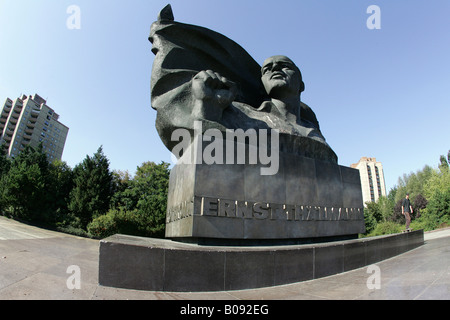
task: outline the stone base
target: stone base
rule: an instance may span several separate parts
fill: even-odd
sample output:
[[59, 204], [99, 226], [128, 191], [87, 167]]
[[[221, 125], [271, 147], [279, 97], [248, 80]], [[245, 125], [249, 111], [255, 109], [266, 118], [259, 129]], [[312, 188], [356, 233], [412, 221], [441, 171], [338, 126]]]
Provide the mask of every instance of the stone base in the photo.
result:
[[318, 244], [300, 245], [246, 247], [202, 246], [167, 240], [116, 235], [100, 241], [99, 285], [140, 290], [186, 292], [240, 290], [281, 285], [319, 278], [366, 266], [397, 255], [420, 246], [424, 243], [423, 229], [407, 233]]
[[[262, 175], [262, 170], [268, 168], [261, 164], [249, 164], [247, 160], [242, 164], [207, 164], [191, 157], [199, 152], [195, 151], [195, 145], [191, 145], [191, 149], [180, 159], [175, 167], [171, 170], [168, 197], [166, 224], [166, 238], [178, 240], [190, 238], [212, 238], [228, 240], [297, 239], [305, 239], [348, 236], [365, 232], [365, 228], [360, 175], [358, 170], [298, 155], [284, 152], [282, 147], [276, 158], [278, 163], [276, 173], [269, 175]], [[233, 154], [243, 153], [247, 158], [251, 150], [248, 145], [232, 142]], [[263, 154], [270, 153], [264, 150]]]

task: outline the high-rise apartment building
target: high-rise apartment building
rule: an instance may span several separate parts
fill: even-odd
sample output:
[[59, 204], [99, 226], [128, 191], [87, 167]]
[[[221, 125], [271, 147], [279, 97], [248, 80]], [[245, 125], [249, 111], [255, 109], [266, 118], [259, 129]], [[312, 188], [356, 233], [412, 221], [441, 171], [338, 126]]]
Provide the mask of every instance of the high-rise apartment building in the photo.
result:
[[367, 202], [375, 202], [382, 196], [386, 196], [386, 190], [383, 169], [381, 162], [377, 162], [375, 158], [362, 157], [357, 163], [350, 166], [359, 170], [360, 174], [361, 184], [364, 204]]
[[46, 105], [46, 100], [36, 94], [28, 96], [24, 95], [14, 100], [7, 98], [0, 115], [0, 143], [6, 146], [8, 156], [12, 157], [16, 156], [28, 145], [35, 148], [41, 143], [46, 154], [50, 162], [57, 159], [61, 159], [69, 128], [59, 121], [59, 116], [53, 109]]

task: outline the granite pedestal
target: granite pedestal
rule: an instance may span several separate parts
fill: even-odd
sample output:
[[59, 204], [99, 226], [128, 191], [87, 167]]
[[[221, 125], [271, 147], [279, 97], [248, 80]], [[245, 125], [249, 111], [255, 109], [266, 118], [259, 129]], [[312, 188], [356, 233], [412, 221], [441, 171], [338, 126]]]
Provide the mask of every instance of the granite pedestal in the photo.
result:
[[[231, 142], [232, 149], [223, 150], [223, 160], [218, 163], [205, 163], [205, 159], [200, 159], [208, 146], [204, 144], [194, 151], [188, 150], [171, 171], [169, 187], [166, 227], [166, 237], [183, 241], [223, 239], [226, 244], [233, 240], [269, 240], [280, 241], [353, 238], [365, 231], [362, 196], [359, 171], [328, 161], [308, 157], [308, 149], [319, 148], [325, 149], [321, 143], [301, 137], [290, 137], [285, 146], [282, 138], [277, 149], [263, 150], [263, 154], [271, 154], [276, 156], [271, 164], [251, 163], [249, 155], [252, 151], [250, 145]], [[242, 161], [227, 162], [226, 156], [231, 152], [237, 157], [239, 152], [243, 152]], [[271, 167], [273, 174], [263, 175], [263, 170]], [[257, 152], [261, 152], [260, 145]]]
[[415, 248], [424, 243], [423, 230], [408, 233], [318, 244], [274, 246], [244, 247], [204, 246], [168, 240], [154, 239], [120, 235], [116, 235], [100, 241], [99, 285], [139, 290], [185, 292], [236, 290], [280, 285], [320, 278], [373, 264]]

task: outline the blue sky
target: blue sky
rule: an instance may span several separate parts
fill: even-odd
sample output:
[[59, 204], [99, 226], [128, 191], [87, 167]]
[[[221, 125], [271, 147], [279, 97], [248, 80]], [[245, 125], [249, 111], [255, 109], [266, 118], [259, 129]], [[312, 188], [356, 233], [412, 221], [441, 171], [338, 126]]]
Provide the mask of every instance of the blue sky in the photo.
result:
[[[113, 169], [128, 170], [131, 174], [145, 161], [171, 161], [170, 154], [163, 145], [154, 126], [156, 113], [150, 106], [150, 79], [153, 56], [148, 38], [150, 26], [165, 5], [171, 3], [176, 21], [203, 26], [219, 32], [239, 43], [261, 64], [267, 57], [278, 54], [287, 55], [301, 68], [306, 88], [301, 99], [313, 108], [319, 120], [323, 134], [339, 158], [339, 164], [348, 166], [364, 156], [375, 157], [383, 163], [388, 192], [397, 182], [399, 176], [422, 169], [424, 165], [437, 166], [440, 154], [446, 154], [450, 147], [449, 119], [450, 115], [450, 1], [384, 0], [280, 0], [276, 1], [236, 0], [221, 1], [201, 0], [110, 0], [0, 0], [0, 100], [2, 104], [7, 97], [14, 99], [21, 94], [38, 94], [47, 99], [47, 104], [60, 114], [60, 120], [70, 128], [62, 159], [73, 167], [102, 145]], [[366, 11], [370, 5], [379, 5], [381, 12], [381, 29], [369, 30], [365, 24], [370, 15]], [[71, 4], [80, 7], [80, 29], [69, 30], [65, 24], [70, 15], [66, 10]]]

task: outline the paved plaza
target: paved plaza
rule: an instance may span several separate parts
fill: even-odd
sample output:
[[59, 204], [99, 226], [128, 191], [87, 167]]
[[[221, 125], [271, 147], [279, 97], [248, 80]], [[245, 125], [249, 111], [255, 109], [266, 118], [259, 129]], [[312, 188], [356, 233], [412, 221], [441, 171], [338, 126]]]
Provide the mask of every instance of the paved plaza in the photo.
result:
[[[234, 291], [193, 293], [167, 292], [150, 292], [104, 287], [98, 285], [98, 265], [99, 241], [82, 238], [29, 226], [0, 216], [0, 300], [32, 300], [36, 299], [51, 300], [124, 300], [128, 299], [139, 300], [143, 299], [152, 300], [257, 300], [261, 299], [272, 300], [389, 300], [393, 299], [408, 300], [450, 300], [450, 229], [425, 233], [425, 245], [390, 259], [382, 261], [371, 267], [366, 267], [319, 279], [298, 283], [267, 288]], [[73, 277], [78, 271], [80, 288], [73, 288], [76, 282]]]

